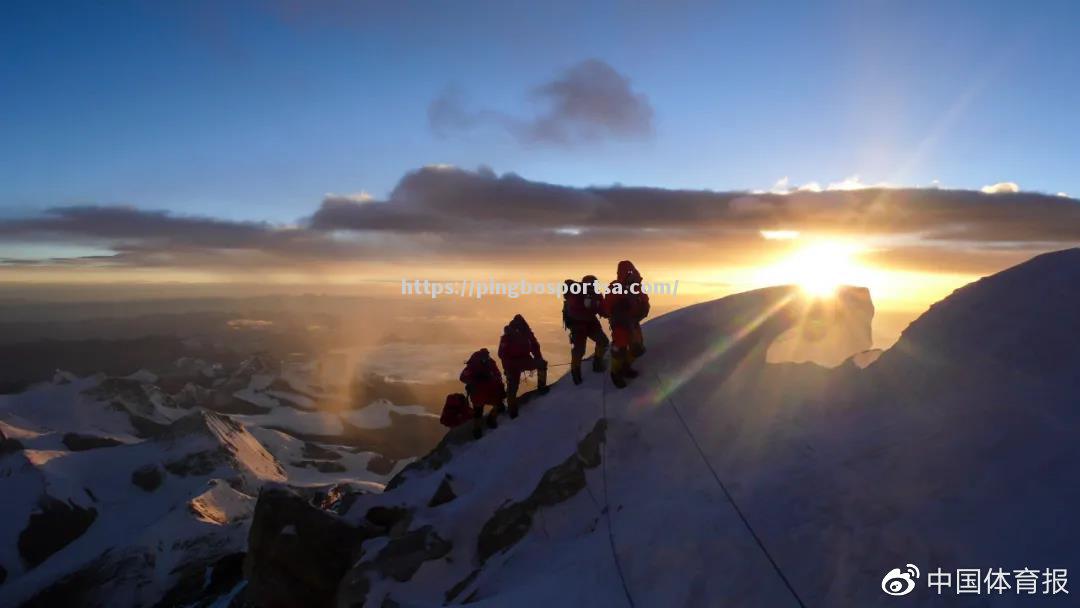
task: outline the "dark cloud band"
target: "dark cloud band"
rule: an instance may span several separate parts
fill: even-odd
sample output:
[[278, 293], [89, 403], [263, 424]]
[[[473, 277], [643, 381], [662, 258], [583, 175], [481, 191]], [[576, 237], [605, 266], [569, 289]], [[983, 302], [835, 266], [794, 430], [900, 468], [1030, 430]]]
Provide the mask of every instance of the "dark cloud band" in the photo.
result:
[[[488, 169], [469, 171], [447, 167], [428, 167], [406, 174], [386, 200], [328, 196], [313, 215], [292, 226], [185, 216], [130, 207], [86, 206], [54, 208], [37, 217], [0, 220], [0, 243], [87, 244], [112, 251], [114, 255], [55, 260], [51, 262], [158, 267], [247, 267], [323, 264], [357, 261], [536, 260], [602, 255], [629, 249], [660, 252], [672, 259], [767, 246], [758, 233], [765, 229], [901, 240], [905, 243], [879, 253], [880, 260], [931, 268], [948, 266], [947, 251], [956, 251], [957, 268], [977, 268], [1005, 257], [1080, 243], [1080, 202], [1073, 199], [1026, 192], [991, 193], [936, 189], [871, 189], [780, 194], [615, 187], [575, 188], [527, 180], [514, 174], [498, 175]], [[24, 265], [36, 262], [28, 256], [12, 255], [0, 265]]]

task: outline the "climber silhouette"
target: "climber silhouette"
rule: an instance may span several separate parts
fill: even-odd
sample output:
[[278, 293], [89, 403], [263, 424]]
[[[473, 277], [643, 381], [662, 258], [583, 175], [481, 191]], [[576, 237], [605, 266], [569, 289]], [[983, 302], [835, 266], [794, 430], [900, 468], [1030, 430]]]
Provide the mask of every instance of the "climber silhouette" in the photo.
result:
[[571, 351], [570, 369], [574, 384], [582, 384], [581, 366], [588, 340], [592, 339], [595, 345], [593, 356], [592, 367], [594, 372], [601, 372], [605, 370], [604, 357], [609, 342], [596, 315], [603, 315], [604, 295], [599, 291], [597, 279], [594, 275], [586, 275], [579, 283], [569, 279], [565, 281], [566, 287], [563, 308], [563, 324], [570, 333]]
[[460, 381], [465, 384], [465, 388], [473, 407], [474, 428], [473, 433], [474, 437], [478, 439], [483, 435], [483, 414], [484, 406], [491, 405], [492, 409], [487, 418], [487, 426], [493, 429], [497, 427], [497, 414], [505, 410], [504, 400], [506, 392], [499, 368], [487, 349], [482, 348], [471, 355], [459, 377]]
[[509, 412], [511, 418], [516, 418], [518, 414], [518, 392], [522, 372], [537, 370], [538, 380], [538, 393], [545, 394], [549, 391], [546, 384], [547, 374], [547, 362], [543, 359], [538, 341], [522, 315], [517, 314], [504, 329], [500, 342], [498, 352], [506, 376]]
[[646, 352], [640, 323], [648, 315], [650, 308], [648, 295], [642, 292], [641, 285], [642, 277], [630, 260], [623, 260], [618, 263], [616, 280], [611, 282], [603, 301], [604, 312], [609, 321], [612, 337], [612, 357], [611, 376], [613, 384], [618, 388], [625, 388], [627, 378], [635, 378], [639, 373], [632, 368], [632, 362]]

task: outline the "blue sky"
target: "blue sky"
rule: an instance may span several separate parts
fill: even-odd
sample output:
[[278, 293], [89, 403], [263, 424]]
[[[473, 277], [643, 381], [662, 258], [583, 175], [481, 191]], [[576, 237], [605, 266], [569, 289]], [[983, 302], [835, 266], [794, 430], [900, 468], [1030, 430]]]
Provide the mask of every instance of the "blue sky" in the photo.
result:
[[[534, 180], [572, 185], [615, 184], [718, 189], [766, 189], [784, 175], [794, 183], [837, 181], [856, 174], [865, 182], [925, 185], [936, 179], [948, 186], [970, 188], [1007, 180], [1037, 191], [1080, 193], [1080, 112], [1080, 44], [1074, 36], [1080, 5], [1068, 2], [1014, 3], [999, 2], [655, 3], [402, 3], [408, 6], [302, 8], [289, 2], [77, 3], [15, 1], [0, 7], [0, 215], [20, 217], [57, 204], [118, 204], [224, 218], [288, 222], [312, 214], [327, 192], [386, 194], [408, 170], [435, 163], [513, 171]], [[473, 106], [522, 117], [537, 111], [528, 91], [588, 58], [601, 59], [624, 76], [654, 109], [653, 136], [568, 145], [524, 144], [495, 127], [436, 136], [427, 122], [428, 105], [451, 85]]]

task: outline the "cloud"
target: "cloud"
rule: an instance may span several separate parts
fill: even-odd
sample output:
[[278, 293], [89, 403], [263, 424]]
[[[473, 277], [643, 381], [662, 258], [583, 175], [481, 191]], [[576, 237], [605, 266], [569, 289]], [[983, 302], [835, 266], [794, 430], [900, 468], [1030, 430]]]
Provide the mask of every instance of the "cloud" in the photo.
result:
[[[83, 245], [108, 254], [56, 259], [49, 263], [200, 268], [300, 267], [346, 263], [412, 262], [426, 264], [470, 262], [491, 265], [524, 262], [541, 264], [558, 260], [654, 255], [675, 262], [751, 259], [765, 248], [783, 247], [789, 236], [811, 237], [834, 234], [885, 244], [901, 242], [912, 248], [902, 259], [936, 270], [948, 266], [948, 251], [965, 250], [967, 268], [983, 253], [1006, 246], [1034, 251], [1073, 246], [1080, 241], [1080, 202], [1060, 196], [1030, 192], [985, 192], [927, 188], [870, 188], [812, 191], [786, 189], [784, 194], [610, 186], [579, 188], [529, 180], [513, 173], [497, 174], [487, 167], [472, 171], [446, 166], [429, 166], [407, 173], [387, 197], [328, 194], [313, 212], [293, 225], [233, 221], [124, 207], [86, 206], [55, 208], [35, 217], [0, 220], [0, 243]], [[26, 255], [16, 246], [8, 264], [40, 262], [42, 255]], [[986, 259], [1000, 259], [1003, 255], [986, 253]]]
[[840, 181], [829, 183], [825, 190], [830, 191], [843, 191], [858, 190], [870, 188], [886, 188], [890, 186], [884, 183], [872, 184], [867, 184], [861, 181], [859, 175], [852, 175]]
[[[300, 228], [275, 226], [265, 222], [239, 222], [212, 218], [174, 215], [166, 211], [140, 209], [127, 206], [104, 206], [84, 205], [48, 209], [39, 217], [0, 220], [0, 242], [43, 244], [54, 243], [58, 252], [76, 242], [105, 249], [105, 254], [74, 257], [54, 257], [44, 261], [57, 264], [103, 264], [154, 267], [189, 267], [238, 265], [272, 260], [279, 263], [285, 260], [304, 261], [325, 260], [344, 254], [356, 256], [363, 250], [354, 243], [336, 241], [323, 234]], [[21, 264], [43, 261], [20, 259]]]
[[761, 230], [760, 233], [763, 238], [767, 240], [790, 240], [799, 238], [801, 232], [793, 230]]
[[988, 194], [1009, 193], [1016, 193], [1020, 191], [1020, 188], [1018, 184], [1014, 182], [1000, 182], [994, 184], [988, 185], [981, 188], [981, 192]]
[[[828, 183], [824, 188], [816, 181], [811, 181], [796, 187], [792, 184], [787, 176], [781, 178], [767, 191], [772, 194], [790, 194], [795, 192], [847, 191], [874, 188], [892, 188], [893, 186], [884, 182], [873, 184], [863, 183], [858, 175], [852, 175], [842, 180]], [[764, 191], [754, 191], [759, 194]], [[936, 181], [934, 187], [937, 187]]]
[[791, 230], [803, 232], [853, 232], [868, 235], [906, 235], [939, 240], [954, 239], [972, 242], [1002, 240], [1069, 242], [1080, 240], [1080, 205], [1070, 199], [1035, 193], [990, 193], [934, 188], [845, 188], [816, 192], [795, 190], [785, 194], [701, 191], [619, 186], [576, 188], [531, 181], [511, 173], [498, 175], [488, 169], [477, 171], [425, 168], [405, 175], [386, 201], [358, 203], [327, 199], [312, 218], [311, 227], [322, 230], [425, 232], [468, 235], [493, 242], [516, 239], [537, 230], [553, 230], [569, 226], [607, 238], [622, 232], [639, 232], [644, 228], [668, 236], [675, 231], [690, 239], [739, 232], [758, 234], [762, 230]]
[[[769, 193], [778, 194], [786, 194], [792, 191], [789, 177], [785, 176], [776, 181], [768, 191]], [[761, 191], [756, 193], [762, 193]]]
[[324, 199], [334, 199], [358, 203], [363, 203], [375, 200], [375, 197], [365, 191], [362, 191], [348, 194], [326, 193]]
[[429, 125], [436, 134], [444, 136], [488, 126], [503, 130], [522, 143], [567, 145], [616, 139], [638, 139], [650, 137], [654, 134], [653, 119], [654, 111], [647, 97], [633, 90], [628, 78], [603, 61], [591, 58], [572, 66], [554, 79], [534, 87], [528, 96], [545, 108], [532, 117], [522, 117], [490, 109], [468, 110], [462, 92], [453, 86], [447, 89], [430, 103], [428, 110]]
[[142, 240], [150, 239], [174, 241], [194, 246], [227, 247], [237, 244], [247, 245], [270, 234], [268, 225], [251, 222], [233, 222], [209, 218], [174, 216], [165, 211], [148, 211], [126, 206], [99, 206], [87, 205], [47, 209], [41, 217], [0, 221], [0, 236], [38, 235], [45, 234], [74, 235], [104, 239], [120, 239], [136, 236]]
[[431, 101], [428, 107], [428, 120], [431, 130], [440, 137], [447, 137], [459, 132], [468, 131], [486, 125], [494, 125], [513, 132], [517, 127], [517, 121], [511, 117], [499, 112], [488, 110], [471, 111], [467, 109], [463, 93], [460, 89], [454, 86], [450, 86]]

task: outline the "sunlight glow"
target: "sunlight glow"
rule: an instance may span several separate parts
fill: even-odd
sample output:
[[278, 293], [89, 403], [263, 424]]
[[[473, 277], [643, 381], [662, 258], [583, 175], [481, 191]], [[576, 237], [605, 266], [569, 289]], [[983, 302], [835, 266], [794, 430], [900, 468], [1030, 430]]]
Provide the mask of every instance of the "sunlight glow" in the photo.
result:
[[868, 286], [875, 282], [872, 270], [860, 264], [857, 258], [864, 249], [850, 242], [828, 240], [814, 242], [797, 249], [790, 255], [777, 263], [762, 269], [759, 274], [758, 283], [766, 285], [797, 284], [809, 294], [820, 297], [831, 296], [840, 285]]
[[794, 230], [761, 230], [760, 233], [763, 238], [767, 240], [790, 240], [799, 238], [801, 232]]
[[768, 321], [781, 312], [798, 298], [792, 293], [788, 293], [763, 310], [755, 317], [743, 319], [736, 319], [731, 332], [721, 335], [700, 355], [685, 365], [671, 378], [656, 390], [646, 392], [634, 402], [634, 406], [641, 408], [658, 406], [682, 386], [751, 336]]

